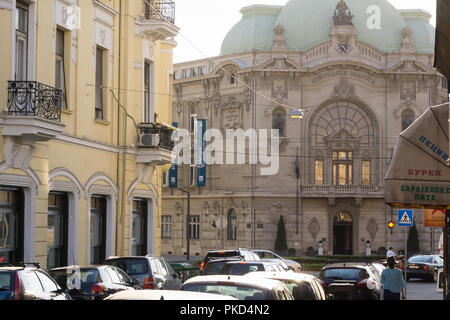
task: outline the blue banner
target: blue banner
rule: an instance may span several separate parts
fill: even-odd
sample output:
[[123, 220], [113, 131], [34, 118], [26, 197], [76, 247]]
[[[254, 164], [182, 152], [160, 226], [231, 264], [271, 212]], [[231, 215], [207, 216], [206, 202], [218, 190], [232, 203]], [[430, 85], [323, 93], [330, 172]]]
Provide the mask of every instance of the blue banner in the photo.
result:
[[[169, 187], [172, 188], [177, 188], [178, 186], [178, 155], [177, 155], [169, 171]], [[174, 122], [173, 121], [172, 126], [178, 128], [178, 123]]]
[[205, 152], [206, 146], [206, 142], [204, 138], [206, 130], [206, 120], [202, 119], [198, 119], [197, 122], [198, 123], [197, 128], [197, 139], [196, 143], [197, 149], [197, 187], [202, 187], [206, 186], [206, 156]]

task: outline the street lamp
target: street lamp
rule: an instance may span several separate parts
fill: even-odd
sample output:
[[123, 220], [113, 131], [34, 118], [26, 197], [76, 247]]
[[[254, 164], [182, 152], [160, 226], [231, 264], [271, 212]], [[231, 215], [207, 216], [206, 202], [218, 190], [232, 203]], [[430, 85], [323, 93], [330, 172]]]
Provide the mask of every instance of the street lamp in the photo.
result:
[[187, 258], [186, 256], [186, 260], [189, 264], [190, 256], [190, 196], [191, 192], [180, 188], [176, 188], [180, 191], [187, 194], [187, 212], [186, 231], [186, 237], [187, 243], [186, 252]]
[[303, 119], [305, 115], [303, 110], [299, 109], [295, 109], [291, 111], [290, 115], [291, 119]]

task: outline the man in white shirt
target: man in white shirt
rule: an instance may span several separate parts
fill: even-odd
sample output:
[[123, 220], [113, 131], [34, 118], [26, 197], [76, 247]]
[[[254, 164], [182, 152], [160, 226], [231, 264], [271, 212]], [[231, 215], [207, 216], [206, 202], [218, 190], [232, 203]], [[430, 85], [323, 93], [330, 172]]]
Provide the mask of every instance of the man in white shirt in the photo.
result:
[[395, 249], [392, 247], [390, 247], [386, 254], [387, 257], [392, 257], [390, 256], [396, 257], [396, 254], [393, 250]]

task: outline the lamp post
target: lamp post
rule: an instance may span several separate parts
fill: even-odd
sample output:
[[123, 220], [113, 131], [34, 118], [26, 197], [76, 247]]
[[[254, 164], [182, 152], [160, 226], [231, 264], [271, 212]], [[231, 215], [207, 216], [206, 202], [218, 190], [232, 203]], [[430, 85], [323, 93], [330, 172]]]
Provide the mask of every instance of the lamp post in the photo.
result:
[[186, 242], [187, 240], [186, 247], [186, 261], [189, 262], [190, 258], [190, 196], [191, 192], [180, 188], [176, 188], [180, 191], [187, 194], [187, 212], [186, 231]]

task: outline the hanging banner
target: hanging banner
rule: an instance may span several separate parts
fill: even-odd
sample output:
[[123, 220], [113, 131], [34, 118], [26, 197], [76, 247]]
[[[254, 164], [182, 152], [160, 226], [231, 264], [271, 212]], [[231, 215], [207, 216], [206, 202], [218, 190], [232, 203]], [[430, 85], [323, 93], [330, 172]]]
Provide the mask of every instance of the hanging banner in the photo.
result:
[[206, 120], [202, 119], [197, 119], [197, 139], [196, 143], [197, 157], [196, 156], [197, 162], [197, 187], [202, 187], [206, 186], [206, 156], [205, 152], [206, 146], [206, 142], [204, 138], [206, 130]]
[[437, 107], [431, 107], [407, 129], [400, 134], [385, 180], [385, 200], [387, 204], [399, 208], [413, 208], [444, 209], [450, 206], [450, 168], [447, 163], [449, 159], [449, 128], [448, 124], [449, 106], [444, 105]]
[[425, 209], [424, 212], [424, 226], [427, 227], [433, 227], [444, 228], [445, 226], [445, 210], [433, 209]]
[[[178, 155], [177, 155], [169, 171], [169, 187], [172, 188], [177, 188], [178, 186]], [[178, 123], [174, 122], [172, 124], [173, 127], [178, 128]], [[176, 131], [174, 134], [175, 138], [177, 134], [177, 132]]]

